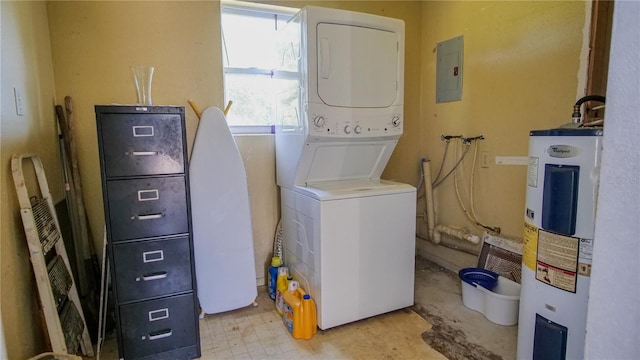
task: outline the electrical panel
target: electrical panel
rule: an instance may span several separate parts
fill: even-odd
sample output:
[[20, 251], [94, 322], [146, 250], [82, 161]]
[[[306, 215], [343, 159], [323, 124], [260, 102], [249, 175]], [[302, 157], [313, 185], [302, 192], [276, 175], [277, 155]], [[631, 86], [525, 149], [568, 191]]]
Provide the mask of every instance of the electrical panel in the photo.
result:
[[463, 35], [438, 43], [437, 47], [436, 90], [436, 103], [457, 101], [462, 99], [463, 53]]

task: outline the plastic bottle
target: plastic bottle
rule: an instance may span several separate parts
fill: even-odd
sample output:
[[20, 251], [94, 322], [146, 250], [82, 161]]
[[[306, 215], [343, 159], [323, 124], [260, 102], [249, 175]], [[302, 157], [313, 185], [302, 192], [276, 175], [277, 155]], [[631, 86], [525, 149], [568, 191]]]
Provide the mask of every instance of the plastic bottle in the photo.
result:
[[283, 266], [278, 269], [277, 283], [276, 288], [276, 310], [280, 316], [283, 314], [283, 308], [284, 304], [283, 293], [287, 291], [288, 283], [287, 279], [289, 275], [288, 271], [288, 267]]
[[289, 332], [289, 333], [293, 333], [295, 322], [297, 318], [296, 313], [297, 315], [301, 302], [297, 292], [299, 288], [299, 284], [296, 280], [289, 283], [287, 291], [283, 295], [283, 323]]
[[300, 328], [299, 327], [300, 333], [294, 334], [294, 338], [297, 335], [304, 339], [309, 339], [316, 333], [317, 329], [317, 311], [315, 302], [309, 294], [304, 294], [302, 302], [302, 320]]
[[309, 339], [317, 332], [317, 323], [316, 306], [314, 300], [299, 287], [297, 282], [293, 281], [289, 286], [288, 290], [284, 295], [284, 299], [285, 303], [284, 307], [283, 320], [284, 325], [294, 338], [301, 339]]
[[272, 257], [271, 264], [268, 270], [268, 285], [269, 295], [272, 300], [276, 300], [276, 290], [277, 282], [278, 268], [282, 265], [280, 257]]

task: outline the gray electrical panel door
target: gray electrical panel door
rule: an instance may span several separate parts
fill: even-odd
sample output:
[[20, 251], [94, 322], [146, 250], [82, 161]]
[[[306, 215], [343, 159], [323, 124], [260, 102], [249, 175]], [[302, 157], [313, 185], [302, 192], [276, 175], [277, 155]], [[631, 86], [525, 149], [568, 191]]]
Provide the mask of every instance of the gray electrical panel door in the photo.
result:
[[438, 43], [437, 50], [436, 103], [455, 101], [462, 99], [463, 50], [463, 36], [459, 36], [446, 41]]

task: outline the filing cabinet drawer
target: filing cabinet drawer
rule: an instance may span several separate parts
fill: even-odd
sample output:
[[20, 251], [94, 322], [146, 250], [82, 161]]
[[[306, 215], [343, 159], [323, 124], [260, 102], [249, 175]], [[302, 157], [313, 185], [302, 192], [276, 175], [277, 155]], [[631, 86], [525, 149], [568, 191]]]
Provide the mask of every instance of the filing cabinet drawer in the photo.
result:
[[107, 194], [109, 205], [109, 217], [111, 237], [112, 242], [130, 239], [185, 233], [189, 231], [188, 222], [186, 185], [184, 176], [172, 176], [174, 177], [149, 178], [107, 181]]
[[118, 301], [121, 303], [136, 300], [192, 290], [192, 279], [189, 237], [181, 237], [168, 239], [151, 241], [138, 241], [133, 243], [117, 244], [113, 246]]
[[117, 177], [143, 175], [157, 175], [181, 173], [185, 172], [184, 163], [184, 150], [182, 122], [180, 114], [113, 114], [105, 113], [99, 119], [99, 125], [101, 129], [102, 148], [110, 150], [104, 157], [104, 169], [106, 177]]
[[122, 335], [122, 344], [125, 359], [140, 358], [154, 354], [191, 346], [197, 343], [196, 328], [196, 316], [193, 298], [193, 293], [161, 299], [136, 303], [120, 306], [120, 320]]

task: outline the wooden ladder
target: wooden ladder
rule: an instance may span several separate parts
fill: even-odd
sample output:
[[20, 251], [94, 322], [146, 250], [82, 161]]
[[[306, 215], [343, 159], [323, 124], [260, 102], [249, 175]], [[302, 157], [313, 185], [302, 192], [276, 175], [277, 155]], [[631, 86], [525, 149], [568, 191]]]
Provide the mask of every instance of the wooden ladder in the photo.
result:
[[[20, 210], [40, 299], [40, 303], [44, 316], [53, 353], [70, 354], [75, 354], [80, 346], [83, 356], [93, 357], [93, 349], [76, 287], [72, 278], [69, 262], [41, 160], [36, 154], [23, 154], [12, 156], [12, 172], [20, 206]], [[23, 160], [31, 160], [39, 188], [39, 194], [30, 195], [25, 180], [23, 169]]]

